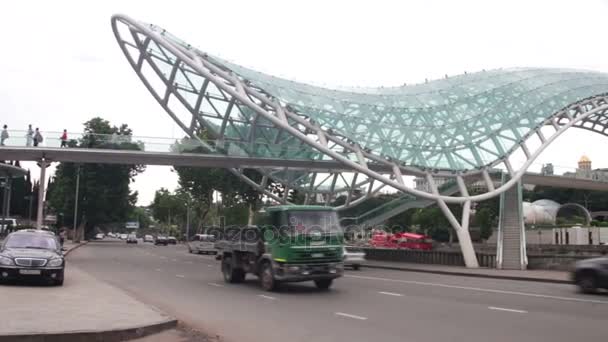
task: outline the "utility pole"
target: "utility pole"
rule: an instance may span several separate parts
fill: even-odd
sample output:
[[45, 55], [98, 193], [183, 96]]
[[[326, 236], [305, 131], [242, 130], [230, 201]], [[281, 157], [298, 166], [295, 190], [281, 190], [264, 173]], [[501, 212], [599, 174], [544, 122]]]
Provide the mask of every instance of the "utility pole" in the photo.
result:
[[77, 214], [78, 210], [79, 192], [80, 174], [80, 170], [81, 166], [79, 165], [78, 164], [77, 173], [76, 183], [75, 196], [75, 206], [74, 211], [73, 228], [73, 232], [72, 241], [75, 243], [79, 242], [80, 238], [77, 238]]

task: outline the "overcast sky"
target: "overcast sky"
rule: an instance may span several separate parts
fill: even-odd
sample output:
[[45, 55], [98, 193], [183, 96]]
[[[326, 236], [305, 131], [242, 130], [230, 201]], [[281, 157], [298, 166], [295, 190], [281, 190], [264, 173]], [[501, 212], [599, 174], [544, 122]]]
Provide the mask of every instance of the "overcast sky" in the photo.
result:
[[[112, 33], [109, 17], [115, 13], [123, 13], [141, 21], [157, 24], [202, 50], [267, 73], [330, 87], [396, 85], [486, 69], [527, 66], [580, 68], [608, 72], [608, 45], [605, 37], [608, 2], [596, 0], [580, 1], [381, 1], [265, 1], [177, 1], [115, 1], [20, 1], [4, 2], [0, 14], [0, 30], [2, 37], [0, 52], [0, 123], [9, 125], [9, 129], [25, 129], [30, 122], [44, 131], [81, 131], [83, 122], [94, 116], [101, 116], [116, 124], [127, 123], [137, 136], [182, 137], [180, 131], [143, 86], [124, 58]], [[583, 131], [567, 131], [536, 163], [552, 162], [565, 168], [573, 168], [583, 152], [592, 159], [595, 167], [608, 167], [608, 157], [605, 152], [606, 138]], [[148, 167], [132, 187], [140, 192], [139, 203], [146, 206], [153, 197], [155, 190], [162, 186], [174, 189], [177, 179], [168, 167]]]

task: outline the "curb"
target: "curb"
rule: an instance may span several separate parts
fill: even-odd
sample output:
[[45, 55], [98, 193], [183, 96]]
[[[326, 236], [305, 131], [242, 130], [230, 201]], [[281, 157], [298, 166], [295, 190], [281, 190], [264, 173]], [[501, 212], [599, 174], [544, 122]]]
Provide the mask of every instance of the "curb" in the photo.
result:
[[512, 280], [521, 281], [538, 282], [558, 284], [572, 284], [572, 282], [568, 280], [553, 279], [543, 278], [525, 277], [515, 276], [504, 276], [484, 274], [453, 271], [432, 270], [416, 268], [400, 267], [396, 266], [374, 265], [363, 264], [362, 267], [377, 269], [382, 269], [413, 272], [426, 273], [445, 275], [464, 276], [469, 277], [484, 278], [495, 279]]
[[83, 342], [94, 341], [115, 342], [135, 339], [158, 333], [170, 329], [176, 328], [179, 322], [175, 319], [170, 319], [158, 323], [147, 325], [128, 328], [103, 331], [79, 331], [60, 333], [53, 333], [47, 334], [43, 333], [4, 335], [0, 336], [0, 342]]
[[74, 246], [68, 250], [63, 253], [64, 257], [66, 257], [74, 250], [80, 247], [89, 243], [89, 241], [83, 241]]

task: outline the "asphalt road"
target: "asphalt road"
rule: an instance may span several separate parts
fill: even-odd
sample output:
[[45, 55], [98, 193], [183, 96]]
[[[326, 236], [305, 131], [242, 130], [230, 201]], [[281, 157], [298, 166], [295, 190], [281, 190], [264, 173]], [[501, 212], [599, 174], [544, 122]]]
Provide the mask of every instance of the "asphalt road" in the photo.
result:
[[608, 295], [579, 295], [573, 286], [565, 285], [449, 276], [386, 270], [347, 271], [346, 276], [337, 280], [329, 292], [318, 291], [311, 282], [289, 285], [274, 294], [259, 289], [256, 278], [251, 276], [245, 284], [224, 284], [218, 262], [211, 256], [189, 254], [184, 246], [153, 246], [149, 244], [128, 245], [123, 242], [93, 242], [71, 253], [69, 261], [98, 278], [125, 290], [141, 300], [157, 307], [194, 327], [213, 335], [219, 335], [223, 341], [245, 342], [252, 341], [276, 342], [373, 341], [459, 342], [544, 341], [606, 341], [608, 337]]

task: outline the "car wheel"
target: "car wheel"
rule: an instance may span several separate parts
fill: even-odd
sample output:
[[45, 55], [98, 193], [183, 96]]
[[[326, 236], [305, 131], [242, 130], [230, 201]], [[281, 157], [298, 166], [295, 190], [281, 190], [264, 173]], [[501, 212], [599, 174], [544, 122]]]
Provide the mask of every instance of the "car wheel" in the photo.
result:
[[582, 272], [577, 278], [576, 284], [577, 284], [581, 292], [586, 293], [595, 293], [597, 290], [597, 282], [596, 275], [592, 272]]
[[188, 248], [188, 251], [191, 255], [193, 252], [191, 248]]
[[319, 279], [321, 280], [316, 280], [314, 281], [317, 288], [319, 289], [326, 290], [330, 288], [333, 282], [333, 279]]
[[273, 291], [277, 289], [279, 283], [275, 280], [273, 271], [270, 262], [264, 262], [262, 266], [262, 270], [260, 275], [259, 275], [261, 287], [266, 291]]
[[357, 271], [360, 270], [360, 265], [356, 264], [354, 265], [353, 266], [353, 270]]
[[61, 271], [56, 279], [53, 279], [53, 285], [56, 286], [63, 286], [64, 280], [64, 271]]

